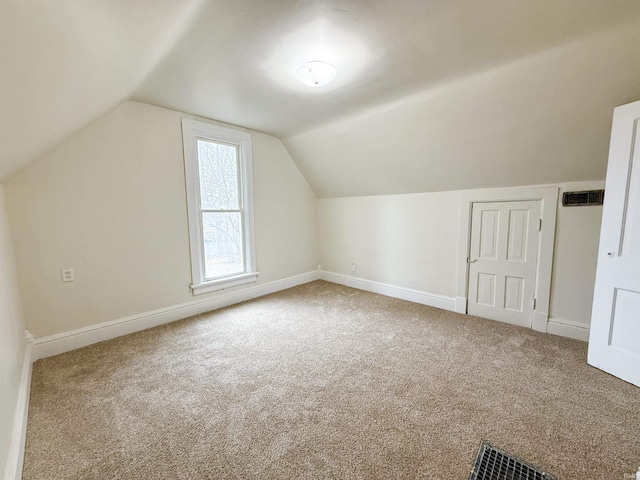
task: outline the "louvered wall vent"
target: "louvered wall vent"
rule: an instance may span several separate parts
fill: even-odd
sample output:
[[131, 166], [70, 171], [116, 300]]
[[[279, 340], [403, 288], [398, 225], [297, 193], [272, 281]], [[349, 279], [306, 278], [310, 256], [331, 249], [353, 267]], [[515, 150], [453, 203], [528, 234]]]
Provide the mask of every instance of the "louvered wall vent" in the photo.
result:
[[604, 190], [590, 190], [592, 191], [568, 192], [563, 193], [563, 206], [587, 206], [602, 205], [604, 200]]

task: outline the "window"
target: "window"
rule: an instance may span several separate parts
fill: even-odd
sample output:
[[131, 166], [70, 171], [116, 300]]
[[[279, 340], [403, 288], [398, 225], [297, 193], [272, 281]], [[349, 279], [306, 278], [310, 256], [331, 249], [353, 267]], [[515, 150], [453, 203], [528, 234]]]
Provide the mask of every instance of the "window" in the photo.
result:
[[255, 281], [258, 274], [255, 267], [255, 259], [253, 233], [251, 136], [247, 133], [218, 126], [188, 118], [182, 120], [192, 272], [192, 291], [195, 295]]

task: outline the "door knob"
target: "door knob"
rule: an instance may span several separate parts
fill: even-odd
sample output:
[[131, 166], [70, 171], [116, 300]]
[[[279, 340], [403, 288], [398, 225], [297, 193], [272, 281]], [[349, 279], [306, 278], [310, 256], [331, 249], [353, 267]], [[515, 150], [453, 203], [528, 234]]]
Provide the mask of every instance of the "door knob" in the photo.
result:
[[469, 257], [467, 257], [467, 263], [470, 263], [468, 264], [476, 262], [477, 260], [476, 258], [472, 259]]
[[614, 257], [614, 252], [607, 252], [607, 256], [610, 257]]

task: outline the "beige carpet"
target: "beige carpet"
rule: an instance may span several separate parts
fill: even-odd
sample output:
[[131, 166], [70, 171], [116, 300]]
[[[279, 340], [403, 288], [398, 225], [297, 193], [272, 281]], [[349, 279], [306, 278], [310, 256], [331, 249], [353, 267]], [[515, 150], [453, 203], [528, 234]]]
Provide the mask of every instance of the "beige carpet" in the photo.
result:
[[24, 473], [25, 479], [224, 479], [382, 478], [467, 479], [482, 438], [566, 480], [624, 479], [640, 467], [640, 389], [586, 365], [587, 344], [478, 318], [452, 313], [319, 281], [235, 306], [36, 362], [34, 367]]

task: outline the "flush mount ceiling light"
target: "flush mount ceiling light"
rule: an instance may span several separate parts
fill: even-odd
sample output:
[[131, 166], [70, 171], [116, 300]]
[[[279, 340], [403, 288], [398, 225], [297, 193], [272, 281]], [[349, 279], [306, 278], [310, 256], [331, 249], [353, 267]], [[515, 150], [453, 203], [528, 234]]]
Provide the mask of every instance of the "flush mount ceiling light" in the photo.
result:
[[337, 75], [336, 69], [333, 65], [319, 61], [314, 61], [301, 65], [296, 71], [296, 76], [299, 81], [306, 85], [316, 87], [326, 85], [335, 79]]

